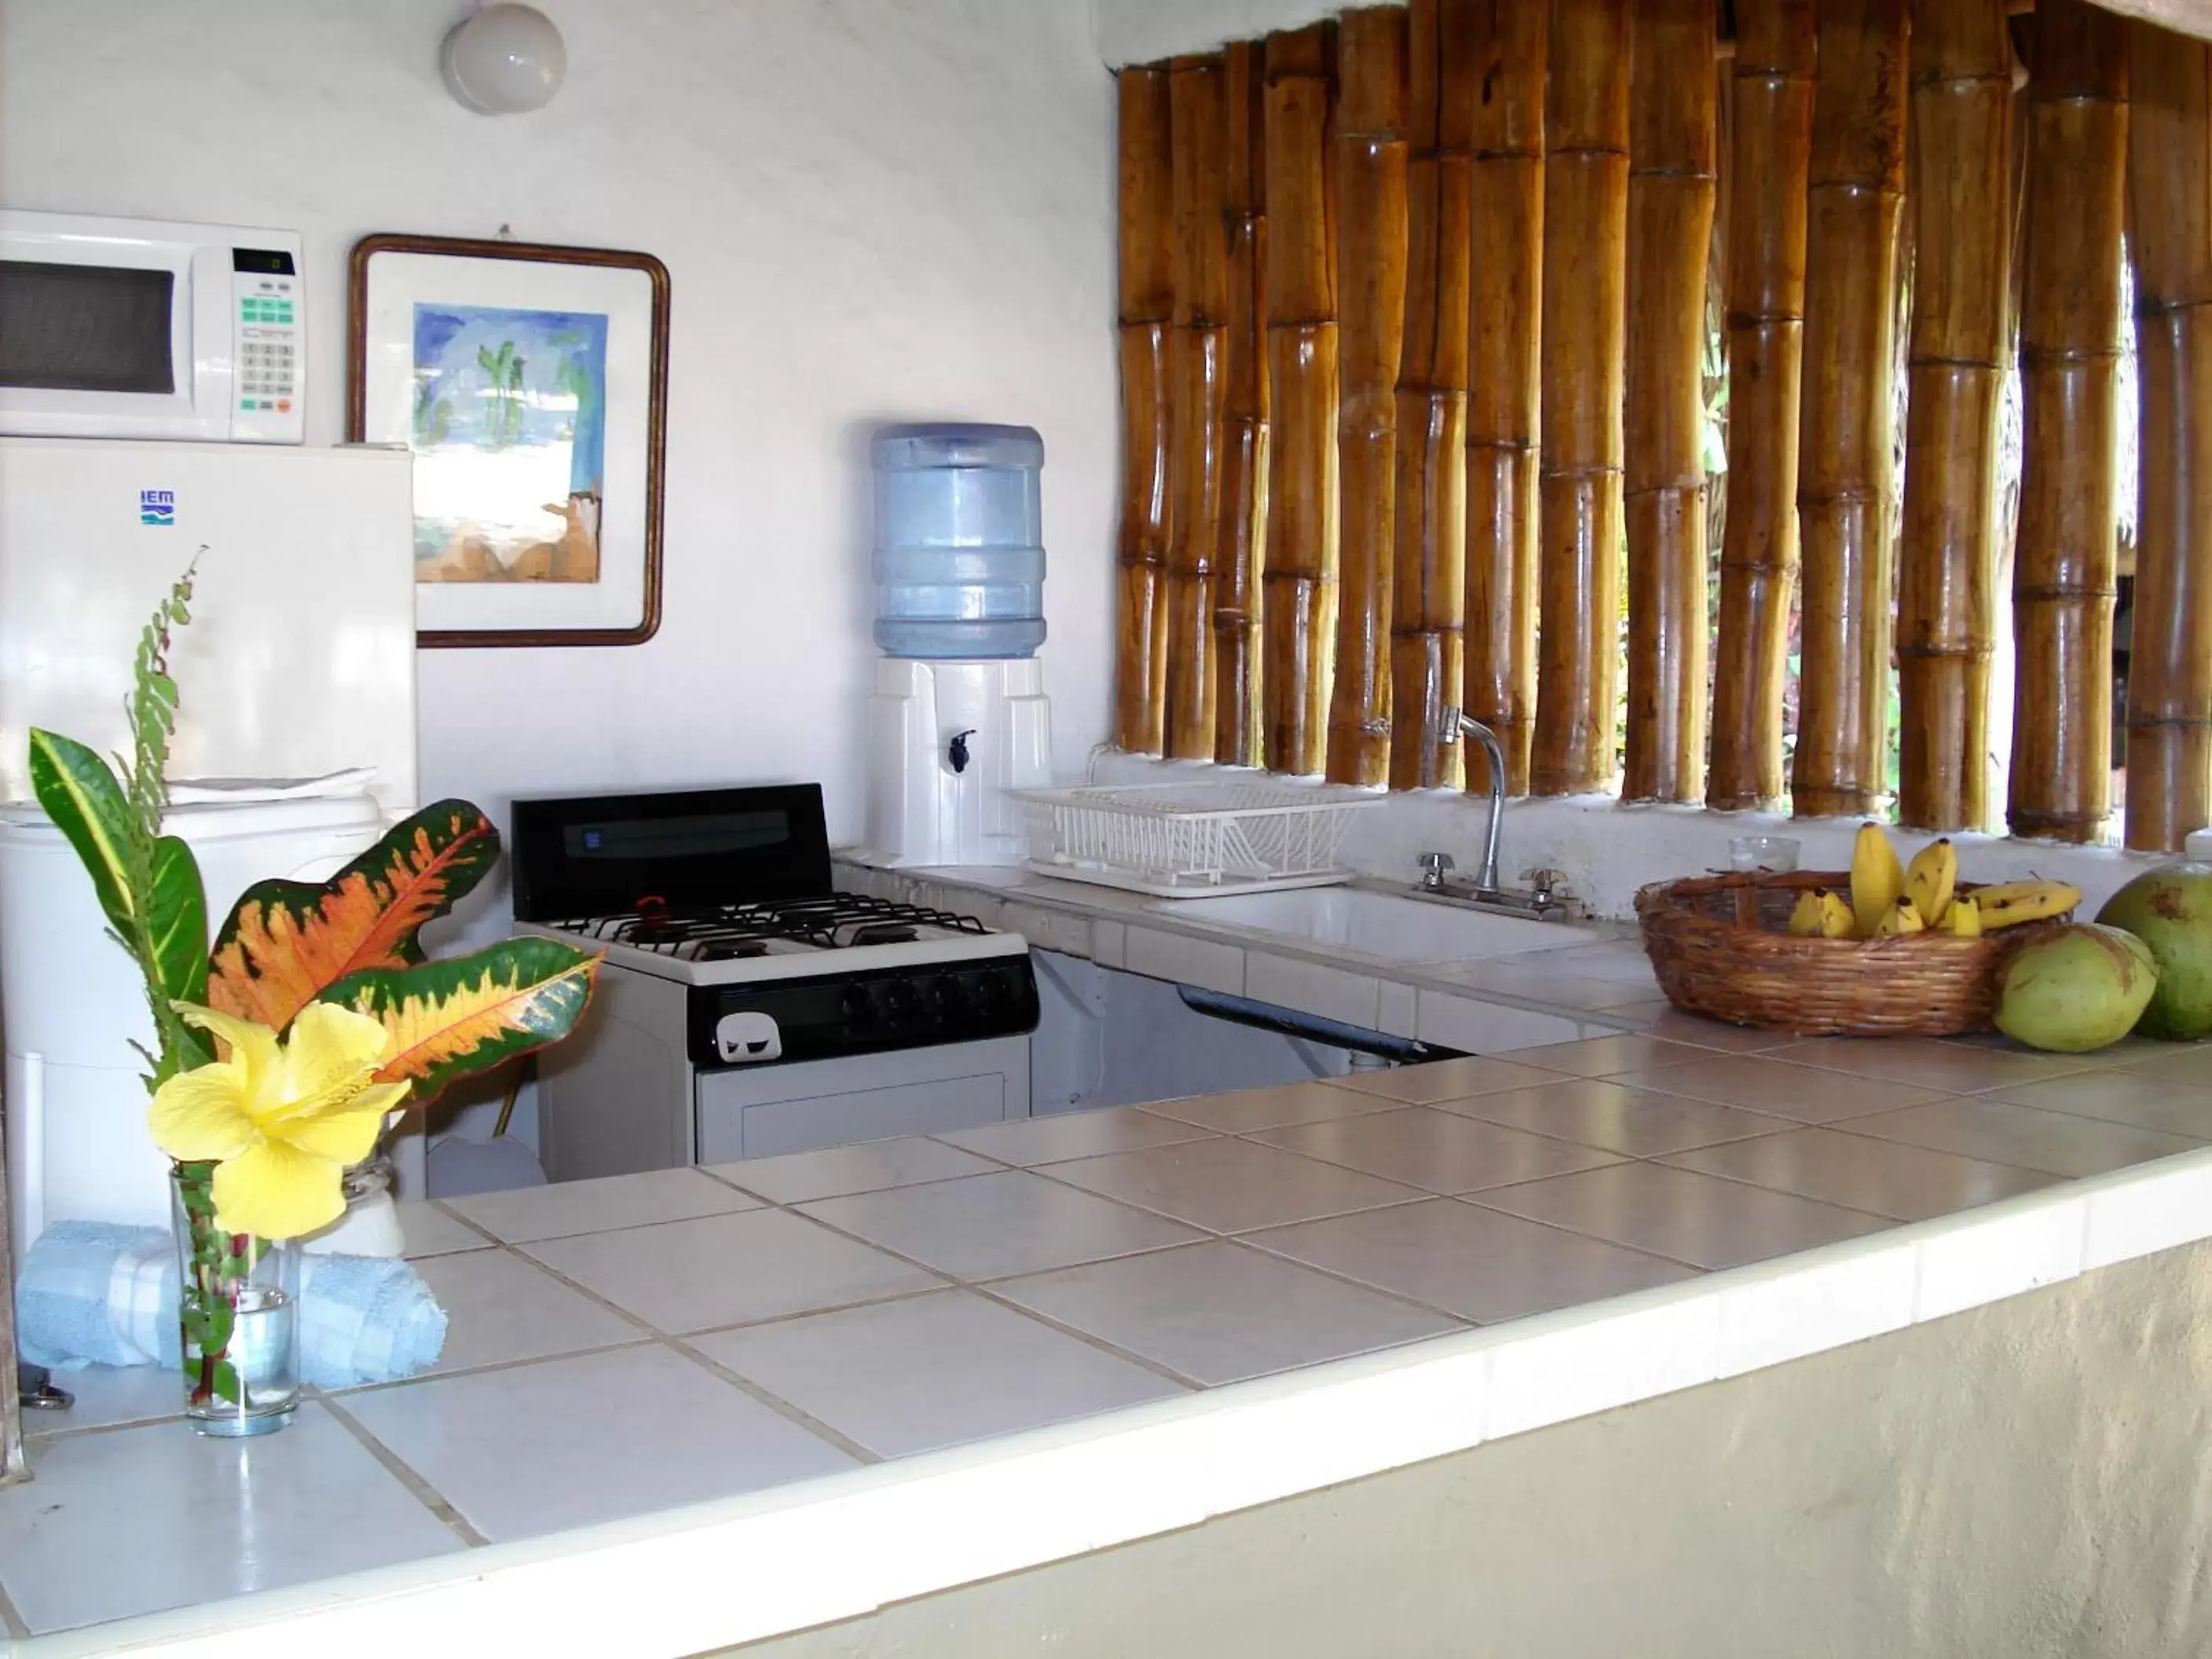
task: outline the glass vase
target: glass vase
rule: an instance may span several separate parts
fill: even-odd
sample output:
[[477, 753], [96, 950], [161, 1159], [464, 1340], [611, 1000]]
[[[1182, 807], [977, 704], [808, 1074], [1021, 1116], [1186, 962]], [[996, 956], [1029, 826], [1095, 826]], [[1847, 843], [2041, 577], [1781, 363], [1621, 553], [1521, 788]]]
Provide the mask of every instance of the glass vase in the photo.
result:
[[173, 1222], [180, 1274], [179, 1321], [186, 1419], [203, 1435], [231, 1437], [274, 1433], [291, 1419], [299, 1401], [299, 1297], [301, 1253], [296, 1243], [227, 1232], [217, 1227], [211, 1190], [212, 1164], [177, 1164], [172, 1174]]

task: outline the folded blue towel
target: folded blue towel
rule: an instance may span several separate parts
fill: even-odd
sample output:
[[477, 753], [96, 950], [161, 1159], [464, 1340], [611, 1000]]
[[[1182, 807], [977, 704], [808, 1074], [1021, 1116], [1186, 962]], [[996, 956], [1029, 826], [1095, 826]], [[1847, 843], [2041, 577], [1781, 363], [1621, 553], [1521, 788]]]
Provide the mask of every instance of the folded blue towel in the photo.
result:
[[[178, 1364], [180, 1356], [177, 1322], [178, 1282], [172, 1241], [163, 1230], [72, 1220], [51, 1226], [25, 1255], [17, 1285], [17, 1343], [24, 1359], [49, 1366]], [[434, 1364], [443, 1347], [447, 1317], [410, 1263], [397, 1259], [311, 1255], [301, 1263], [301, 1380], [315, 1387], [340, 1388], [408, 1376]]]

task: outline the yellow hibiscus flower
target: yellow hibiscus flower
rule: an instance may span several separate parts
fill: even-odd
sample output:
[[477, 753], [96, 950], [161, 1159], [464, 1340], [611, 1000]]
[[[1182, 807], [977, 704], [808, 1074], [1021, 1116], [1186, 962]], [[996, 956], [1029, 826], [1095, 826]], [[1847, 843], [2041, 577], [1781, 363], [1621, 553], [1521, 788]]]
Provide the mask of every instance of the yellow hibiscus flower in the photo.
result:
[[385, 1027], [374, 1018], [331, 1004], [312, 1003], [296, 1017], [285, 1040], [264, 1025], [192, 1005], [176, 1005], [184, 1019], [222, 1039], [228, 1057], [169, 1078], [153, 1096], [148, 1118], [153, 1139], [164, 1152], [179, 1162], [216, 1161], [211, 1192], [217, 1225], [226, 1231], [280, 1240], [315, 1231], [343, 1213], [342, 1170], [369, 1155], [386, 1117], [405, 1097], [410, 1085], [373, 1082], [389, 1042]]

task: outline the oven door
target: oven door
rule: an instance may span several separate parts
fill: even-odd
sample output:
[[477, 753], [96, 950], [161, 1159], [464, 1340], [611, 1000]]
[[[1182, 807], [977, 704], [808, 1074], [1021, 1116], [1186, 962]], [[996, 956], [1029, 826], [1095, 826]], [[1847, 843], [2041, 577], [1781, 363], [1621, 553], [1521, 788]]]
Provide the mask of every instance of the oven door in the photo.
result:
[[700, 1071], [695, 1081], [696, 1162], [714, 1164], [895, 1137], [963, 1128], [1030, 1115], [1030, 1038], [1018, 1036], [785, 1065]]
[[184, 234], [187, 227], [0, 211], [0, 432], [14, 435], [222, 441], [229, 438], [232, 384], [231, 251]]

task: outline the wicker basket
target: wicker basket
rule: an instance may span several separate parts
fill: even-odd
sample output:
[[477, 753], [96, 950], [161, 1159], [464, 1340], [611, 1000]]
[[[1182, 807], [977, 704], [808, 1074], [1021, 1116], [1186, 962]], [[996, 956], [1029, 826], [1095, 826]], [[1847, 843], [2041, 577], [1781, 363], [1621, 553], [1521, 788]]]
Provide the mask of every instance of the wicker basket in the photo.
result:
[[[1787, 917], [1803, 890], [1818, 887], [1848, 893], [1849, 875], [1840, 871], [1781, 873], [1728, 873], [1654, 884], [1639, 891], [1635, 902], [1645, 947], [1663, 993], [1677, 1008], [1730, 1023], [1803, 1035], [1942, 1036], [1991, 1029], [2002, 964], [2020, 945], [2063, 920], [2021, 926], [1973, 939], [1931, 930], [1906, 937], [1862, 941], [1797, 937], [1786, 933]], [[1968, 894], [1978, 884], [1961, 882], [1957, 890]]]

